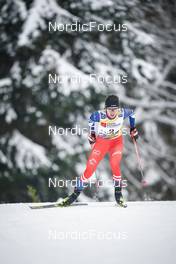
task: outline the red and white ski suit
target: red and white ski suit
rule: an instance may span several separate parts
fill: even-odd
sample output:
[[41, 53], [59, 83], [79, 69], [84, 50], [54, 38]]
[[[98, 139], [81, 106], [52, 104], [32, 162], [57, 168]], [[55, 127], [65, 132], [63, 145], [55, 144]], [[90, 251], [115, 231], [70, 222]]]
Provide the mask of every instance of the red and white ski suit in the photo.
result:
[[121, 180], [120, 162], [121, 162], [123, 147], [123, 141], [122, 132], [123, 122], [125, 118], [129, 117], [130, 127], [135, 127], [135, 121], [134, 112], [129, 109], [119, 109], [117, 116], [112, 120], [107, 117], [106, 111], [98, 111], [93, 113], [90, 117], [89, 123], [90, 127], [90, 133], [96, 133], [96, 141], [92, 149], [87, 162], [85, 170], [81, 177], [81, 181], [85, 181], [91, 177], [95, 171], [99, 163], [104, 157], [108, 152], [109, 156], [110, 165], [112, 172], [113, 180]]

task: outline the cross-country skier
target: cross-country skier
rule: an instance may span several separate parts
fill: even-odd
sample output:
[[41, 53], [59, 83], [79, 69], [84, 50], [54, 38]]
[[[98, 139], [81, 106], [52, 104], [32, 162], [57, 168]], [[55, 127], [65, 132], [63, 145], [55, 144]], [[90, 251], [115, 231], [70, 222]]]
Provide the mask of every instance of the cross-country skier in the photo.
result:
[[75, 188], [73, 193], [62, 201], [60, 205], [63, 206], [67, 206], [74, 202], [80, 194], [84, 187], [86, 181], [92, 176], [96, 169], [99, 163], [107, 153], [109, 153], [110, 159], [110, 164], [112, 172], [114, 183], [115, 193], [115, 197], [117, 204], [123, 207], [127, 207], [124, 202], [122, 194], [122, 188], [121, 179], [120, 162], [122, 157], [123, 143], [122, 131], [124, 119], [129, 118], [130, 128], [130, 134], [132, 138], [137, 139], [138, 137], [138, 132], [135, 126], [135, 119], [133, 110], [124, 108], [120, 108], [119, 102], [119, 98], [115, 95], [111, 95], [106, 98], [105, 103], [105, 109], [98, 111], [92, 113], [89, 121], [90, 131], [88, 139], [92, 147], [92, 149], [86, 165], [86, 169], [78, 180]]

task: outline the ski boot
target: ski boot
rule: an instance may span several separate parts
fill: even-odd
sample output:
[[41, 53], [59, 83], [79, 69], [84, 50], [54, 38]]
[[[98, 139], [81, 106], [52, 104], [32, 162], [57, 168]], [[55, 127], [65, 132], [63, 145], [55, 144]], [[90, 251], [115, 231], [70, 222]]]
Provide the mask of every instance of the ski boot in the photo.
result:
[[74, 192], [70, 195], [64, 199], [59, 203], [59, 207], [64, 207], [69, 206], [77, 199], [84, 187], [84, 186], [83, 182], [79, 179], [77, 179], [76, 187], [74, 188]]
[[65, 207], [71, 205], [75, 200], [76, 202], [76, 200], [80, 194], [80, 191], [79, 191], [75, 189], [73, 193], [64, 199], [63, 200], [63, 201], [59, 203], [59, 207]]
[[124, 200], [122, 194], [121, 187], [117, 186], [115, 186], [115, 199], [117, 203], [117, 205], [119, 205], [121, 207], [126, 208], [127, 206], [127, 205]]

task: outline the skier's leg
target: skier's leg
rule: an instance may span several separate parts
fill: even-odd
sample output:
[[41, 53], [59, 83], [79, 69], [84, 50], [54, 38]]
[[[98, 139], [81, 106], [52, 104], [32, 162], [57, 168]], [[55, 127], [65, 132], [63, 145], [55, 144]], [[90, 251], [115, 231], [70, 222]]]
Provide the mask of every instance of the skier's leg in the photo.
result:
[[99, 163], [103, 158], [108, 151], [110, 146], [110, 141], [106, 139], [101, 138], [97, 138], [97, 140], [89, 156], [86, 166], [86, 168], [80, 179], [83, 182], [87, 180], [92, 176], [96, 169]]
[[94, 146], [92, 149], [86, 165], [86, 168], [84, 172], [80, 178], [78, 179], [77, 180], [76, 186], [73, 193], [62, 201], [61, 206], [67, 206], [74, 202], [78, 197], [85, 186], [85, 182], [90, 178], [96, 169], [96, 168], [98, 164], [109, 150], [109, 141], [105, 139], [101, 138], [98, 137]]
[[120, 183], [121, 179], [121, 175], [120, 164], [122, 156], [123, 146], [123, 140], [121, 135], [120, 137], [111, 141], [111, 144], [109, 152], [110, 158], [110, 164], [113, 176], [113, 180], [117, 182], [119, 181]]
[[123, 140], [122, 136], [116, 139], [112, 142], [112, 147], [111, 145], [109, 153], [110, 155], [110, 163], [113, 176], [113, 179], [115, 191], [115, 198], [117, 203], [121, 205], [123, 205], [124, 201], [123, 203], [122, 189], [121, 176], [120, 164], [122, 157], [123, 144]]

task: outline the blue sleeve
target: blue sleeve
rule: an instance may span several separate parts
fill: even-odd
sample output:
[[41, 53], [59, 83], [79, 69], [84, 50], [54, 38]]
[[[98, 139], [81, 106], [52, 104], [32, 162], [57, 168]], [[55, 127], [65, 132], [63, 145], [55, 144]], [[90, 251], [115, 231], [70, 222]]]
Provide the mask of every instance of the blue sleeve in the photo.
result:
[[90, 117], [89, 122], [90, 133], [95, 132], [96, 132], [95, 129], [95, 122], [99, 122], [100, 120], [100, 114], [97, 110], [96, 112], [93, 112]]
[[133, 128], [135, 127], [135, 118], [134, 111], [131, 109], [124, 109], [124, 119], [128, 117], [129, 117], [130, 127]]
[[90, 120], [94, 122], [99, 122], [100, 120], [100, 115], [98, 111], [94, 112], [93, 112], [90, 117]]

